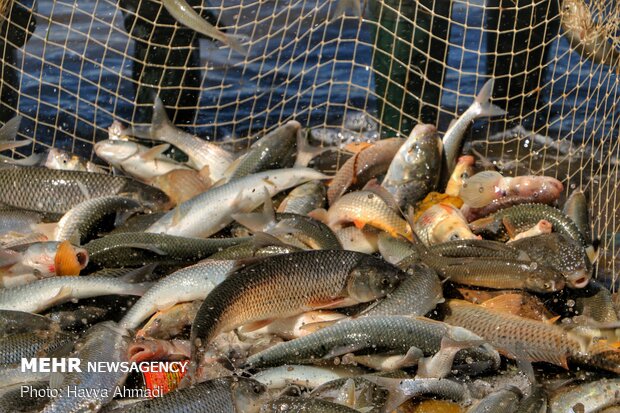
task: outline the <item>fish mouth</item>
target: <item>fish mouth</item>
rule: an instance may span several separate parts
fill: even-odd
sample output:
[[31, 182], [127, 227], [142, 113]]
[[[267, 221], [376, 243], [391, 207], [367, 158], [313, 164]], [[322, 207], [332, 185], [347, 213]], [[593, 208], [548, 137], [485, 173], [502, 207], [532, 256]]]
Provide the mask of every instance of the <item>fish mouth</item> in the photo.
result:
[[567, 282], [571, 288], [576, 289], [580, 289], [586, 287], [589, 283], [590, 278], [585, 271], [578, 271], [571, 274], [567, 274], [565, 277]]

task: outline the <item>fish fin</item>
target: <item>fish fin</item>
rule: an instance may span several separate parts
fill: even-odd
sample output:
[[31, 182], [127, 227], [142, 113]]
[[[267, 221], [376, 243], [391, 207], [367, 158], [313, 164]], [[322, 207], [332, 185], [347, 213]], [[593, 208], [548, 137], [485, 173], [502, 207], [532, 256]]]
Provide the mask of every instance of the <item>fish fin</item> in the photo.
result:
[[492, 104], [490, 101], [493, 89], [494, 81], [493, 79], [489, 79], [484, 85], [474, 100], [480, 105], [480, 111], [477, 117], [487, 117], [502, 116], [507, 114], [507, 112], [497, 106]]
[[261, 320], [243, 325], [243, 331], [248, 333], [251, 332], [258, 330], [272, 323], [274, 321], [269, 319], [264, 319], [266, 320]]
[[203, 168], [198, 171], [198, 175], [201, 180], [207, 187], [207, 188], [212, 187], [213, 183], [211, 179], [211, 173], [209, 165], [205, 165]]
[[553, 325], [557, 323], [557, 321], [562, 317], [558, 315], [548, 319], [544, 319], [543, 322], [547, 324]]
[[154, 140], [164, 140], [161, 135], [158, 131], [160, 131], [171, 128], [173, 127], [172, 123], [169, 118], [166, 112], [163, 102], [159, 96], [155, 95], [154, 98], [152, 119], [148, 134], [148, 138]]
[[388, 395], [381, 411], [388, 412], [392, 412], [394, 411], [405, 402], [415, 395], [409, 395], [400, 387], [401, 379], [384, 377], [373, 375], [364, 375], [363, 378], [371, 382], [388, 391]]
[[367, 347], [367, 345], [362, 343], [357, 343], [347, 344], [345, 345], [333, 347], [327, 354], [322, 357], [324, 359], [330, 359], [341, 356], [361, 350]]
[[141, 283], [150, 280], [150, 278], [158, 264], [156, 263], [152, 263], [141, 267], [128, 272], [120, 277], [118, 279], [126, 283]]
[[50, 374], [49, 381], [49, 387], [50, 389], [61, 390], [62, 386], [65, 376], [66, 373], [61, 372], [57, 371], [55, 371]]
[[172, 218], [172, 226], [177, 225], [181, 222], [184, 215], [179, 206], [176, 206]]
[[0, 129], [0, 142], [6, 143], [7, 142], [14, 141], [17, 136], [18, 131], [22, 120], [22, 115], [17, 115], [5, 123]]
[[312, 147], [308, 142], [307, 137], [308, 133], [307, 130], [303, 130], [301, 127], [297, 132], [297, 153], [296, 160], [294, 166], [297, 167], [307, 167], [311, 160], [326, 151], [331, 150], [331, 148], [327, 147]]
[[394, 212], [401, 213], [400, 209], [397, 202], [392, 194], [386, 189], [379, 184], [376, 178], [374, 178], [368, 181], [362, 190], [371, 192], [376, 195], [380, 197]]
[[17, 141], [4, 143], [0, 143], [0, 152], [17, 148], [25, 146], [31, 144], [31, 142], [29, 141], [23, 140], [21, 141]]
[[59, 291], [47, 304], [44, 308], [52, 307], [52, 306], [65, 302], [68, 298], [72, 296], [72, 292], [73, 292], [72, 288], [69, 286], [63, 286]]
[[146, 250], [162, 256], [168, 255], [168, 253], [152, 245], [143, 243], [129, 243], [124, 245], [125, 248], [132, 248]]
[[255, 251], [265, 247], [274, 246], [286, 247], [288, 248], [292, 246], [286, 243], [274, 236], [266, 232], [256, 231], [252, 239], [253, 247]]
[[600, 250], [599, 248], [595, 250], [594, 246], [590, 245], [585, 249], [588, 258], [591, 263], [595, 263], [599, 256]]
[[459, 196], [464, 202], [466, 204], [474, 208], [479, 208], [487, 205], [497, 198], [497, 192], [505, 187], [505, 179], [499, 172], [493, 171], [483, 171], [476, 174], [464, 181], [460, 190]]
[[517, 234], [515, 226], [512, 223], [509, 218], [505, 217], [503, 218], [502, 219], [502, 223], [510, 239], [514, 239], [515, 238]]
[[153, 147], [139, 155], [139, 158], [144, 161], [152, 161], [163, 154], [164, 152], [170, 148], [170, 144], [165, 143]]
[[248, 213], [244, 213], [232, 214], [231, 217], [244, 226], [254, 232], [266, 232], [276, 226], [275, 214], [272, 201], [268, 191], [265, 186], [263, 188], [264, 196], [263, 213], [257, 213], [252, 212]]
[[509, 294], [502, 294], [487, 300], [480, 304], [484, 308], [490, 309], [504, 313], [520, 316], [521, 311], [523, 303], [523, 298], [520, 294], [513, 293]]
[[319, 208], [309, 212], [307, 215], [312, 218], [325, 224], [327, 224], [328, 220], [328, 211], [323, 208]]
[[454, 357], [459, 350], [478, 346], [487, 343], [483, 340], [456, 340], [448, 336], [442, 337], [439, 351], [434, 356], [423, 358], [419, 361], [419, 365], [416, 377], [431, 378], [444, 378], [450, 374]]
[[366, 221], [358, 219], [354, 219], [353, 222], [354, 226], [359, 229], [361, 230], [362, 229], [366, 226]]
[[[77, 252], [68, 240], [64, 240], [58, 245], [54, 260], [55, 272], [57, 276], [78, 276], [83, 267], [81, 266], [77, 256]], [[86, 263], [88, 261], [86, 257]]]
[[336, 320], [327, 320], [308, 323], [306, 323], [303, 325], [299, 327], [299, 329], [308, 333], [313, 333], [319, 330], [330, 326], [342, 320], [343, 319], [338, 319]]
[[336, 308], [346, 303], [346, 299], [342, 297], [337, 297], [337, 298], [321, 300], [312, 300], [307, 304], [314, 310], [323, 309]]

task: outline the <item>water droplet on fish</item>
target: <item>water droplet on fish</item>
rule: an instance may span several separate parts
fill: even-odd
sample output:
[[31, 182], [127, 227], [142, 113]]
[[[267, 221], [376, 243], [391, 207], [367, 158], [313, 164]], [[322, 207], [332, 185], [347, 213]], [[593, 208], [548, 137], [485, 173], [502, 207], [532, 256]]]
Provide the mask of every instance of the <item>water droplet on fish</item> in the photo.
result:
[[569, 307], [574, 307], [576, 303], [573, 299], [568, 299], [566, 302], [566, 306]]

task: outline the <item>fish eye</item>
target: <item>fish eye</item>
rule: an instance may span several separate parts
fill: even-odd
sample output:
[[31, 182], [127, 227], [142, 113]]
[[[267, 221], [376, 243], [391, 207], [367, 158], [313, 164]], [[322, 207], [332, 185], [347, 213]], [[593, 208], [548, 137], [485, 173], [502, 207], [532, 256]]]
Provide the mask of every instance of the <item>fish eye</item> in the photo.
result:
[[547, 282], [548, 283], [544, 283], [543, 285], [544, 289], [551, 289], [551, 284]]
[[457, 234], [455, 233], [453, 234], [449, 237], [450, 242], [451, 241], [459, 240], [460, 238], [461, 237]]
[[252, 389], [255, 394], [261, 394], [262, 392], [262, 386], [257, 384], [252, 386]]
[[390, 285], [390, 280], [387, 278], [382, 278], [380, 283], [381, 283], [382, 286], [386, 287]]

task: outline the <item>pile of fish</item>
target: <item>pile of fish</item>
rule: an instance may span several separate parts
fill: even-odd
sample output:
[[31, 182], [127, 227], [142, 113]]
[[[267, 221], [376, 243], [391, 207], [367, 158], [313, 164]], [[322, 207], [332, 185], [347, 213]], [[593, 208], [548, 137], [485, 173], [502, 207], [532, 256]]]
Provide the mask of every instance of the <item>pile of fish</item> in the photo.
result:
[[[236, 154], [173, 127], [158, 100], [149, 128], [110, 126], [110, 139], [98, 142], [94, 150], [115, 172], [108, 174], [75, 156], [56, 151], [16, 161], [3, 158], [0, 170], [0, 332], [0, 412], [109, 412], [595, 412], [620, 403], [620, 323], [608, 288], [592, 278], [597, 253], [593, 245], [586, 195], [578, 189], [567, 195], [563, 183], [550, 176], [510, 176], [476, 167], [475, 157], [461, 154], [464, 132], [475, 119], [504, 115], [503, 111], [489, 103], [493, 82], [487, 82], [468, 110], [440, 137], [433, 125], [418, 124], [407, 139], [395, 138], [336, 146], [311, 147], [299, 122], [290, 121]], [[78, 358], [83, 362], [187, 361], [187, 371], [167, 385], [167, 391], [153, 398], [115, 397], [115, 388], [148, 386], [122, 371], [53, 373], [22, 371], [20, 360], [38, 357]], [[14, 122], [0, 131], [2, 149], [17, 147]], [[179, 150], [187, 156], [185, 163], [177, 160]], [[61, 154], [67, 162], [50, 162]]]

